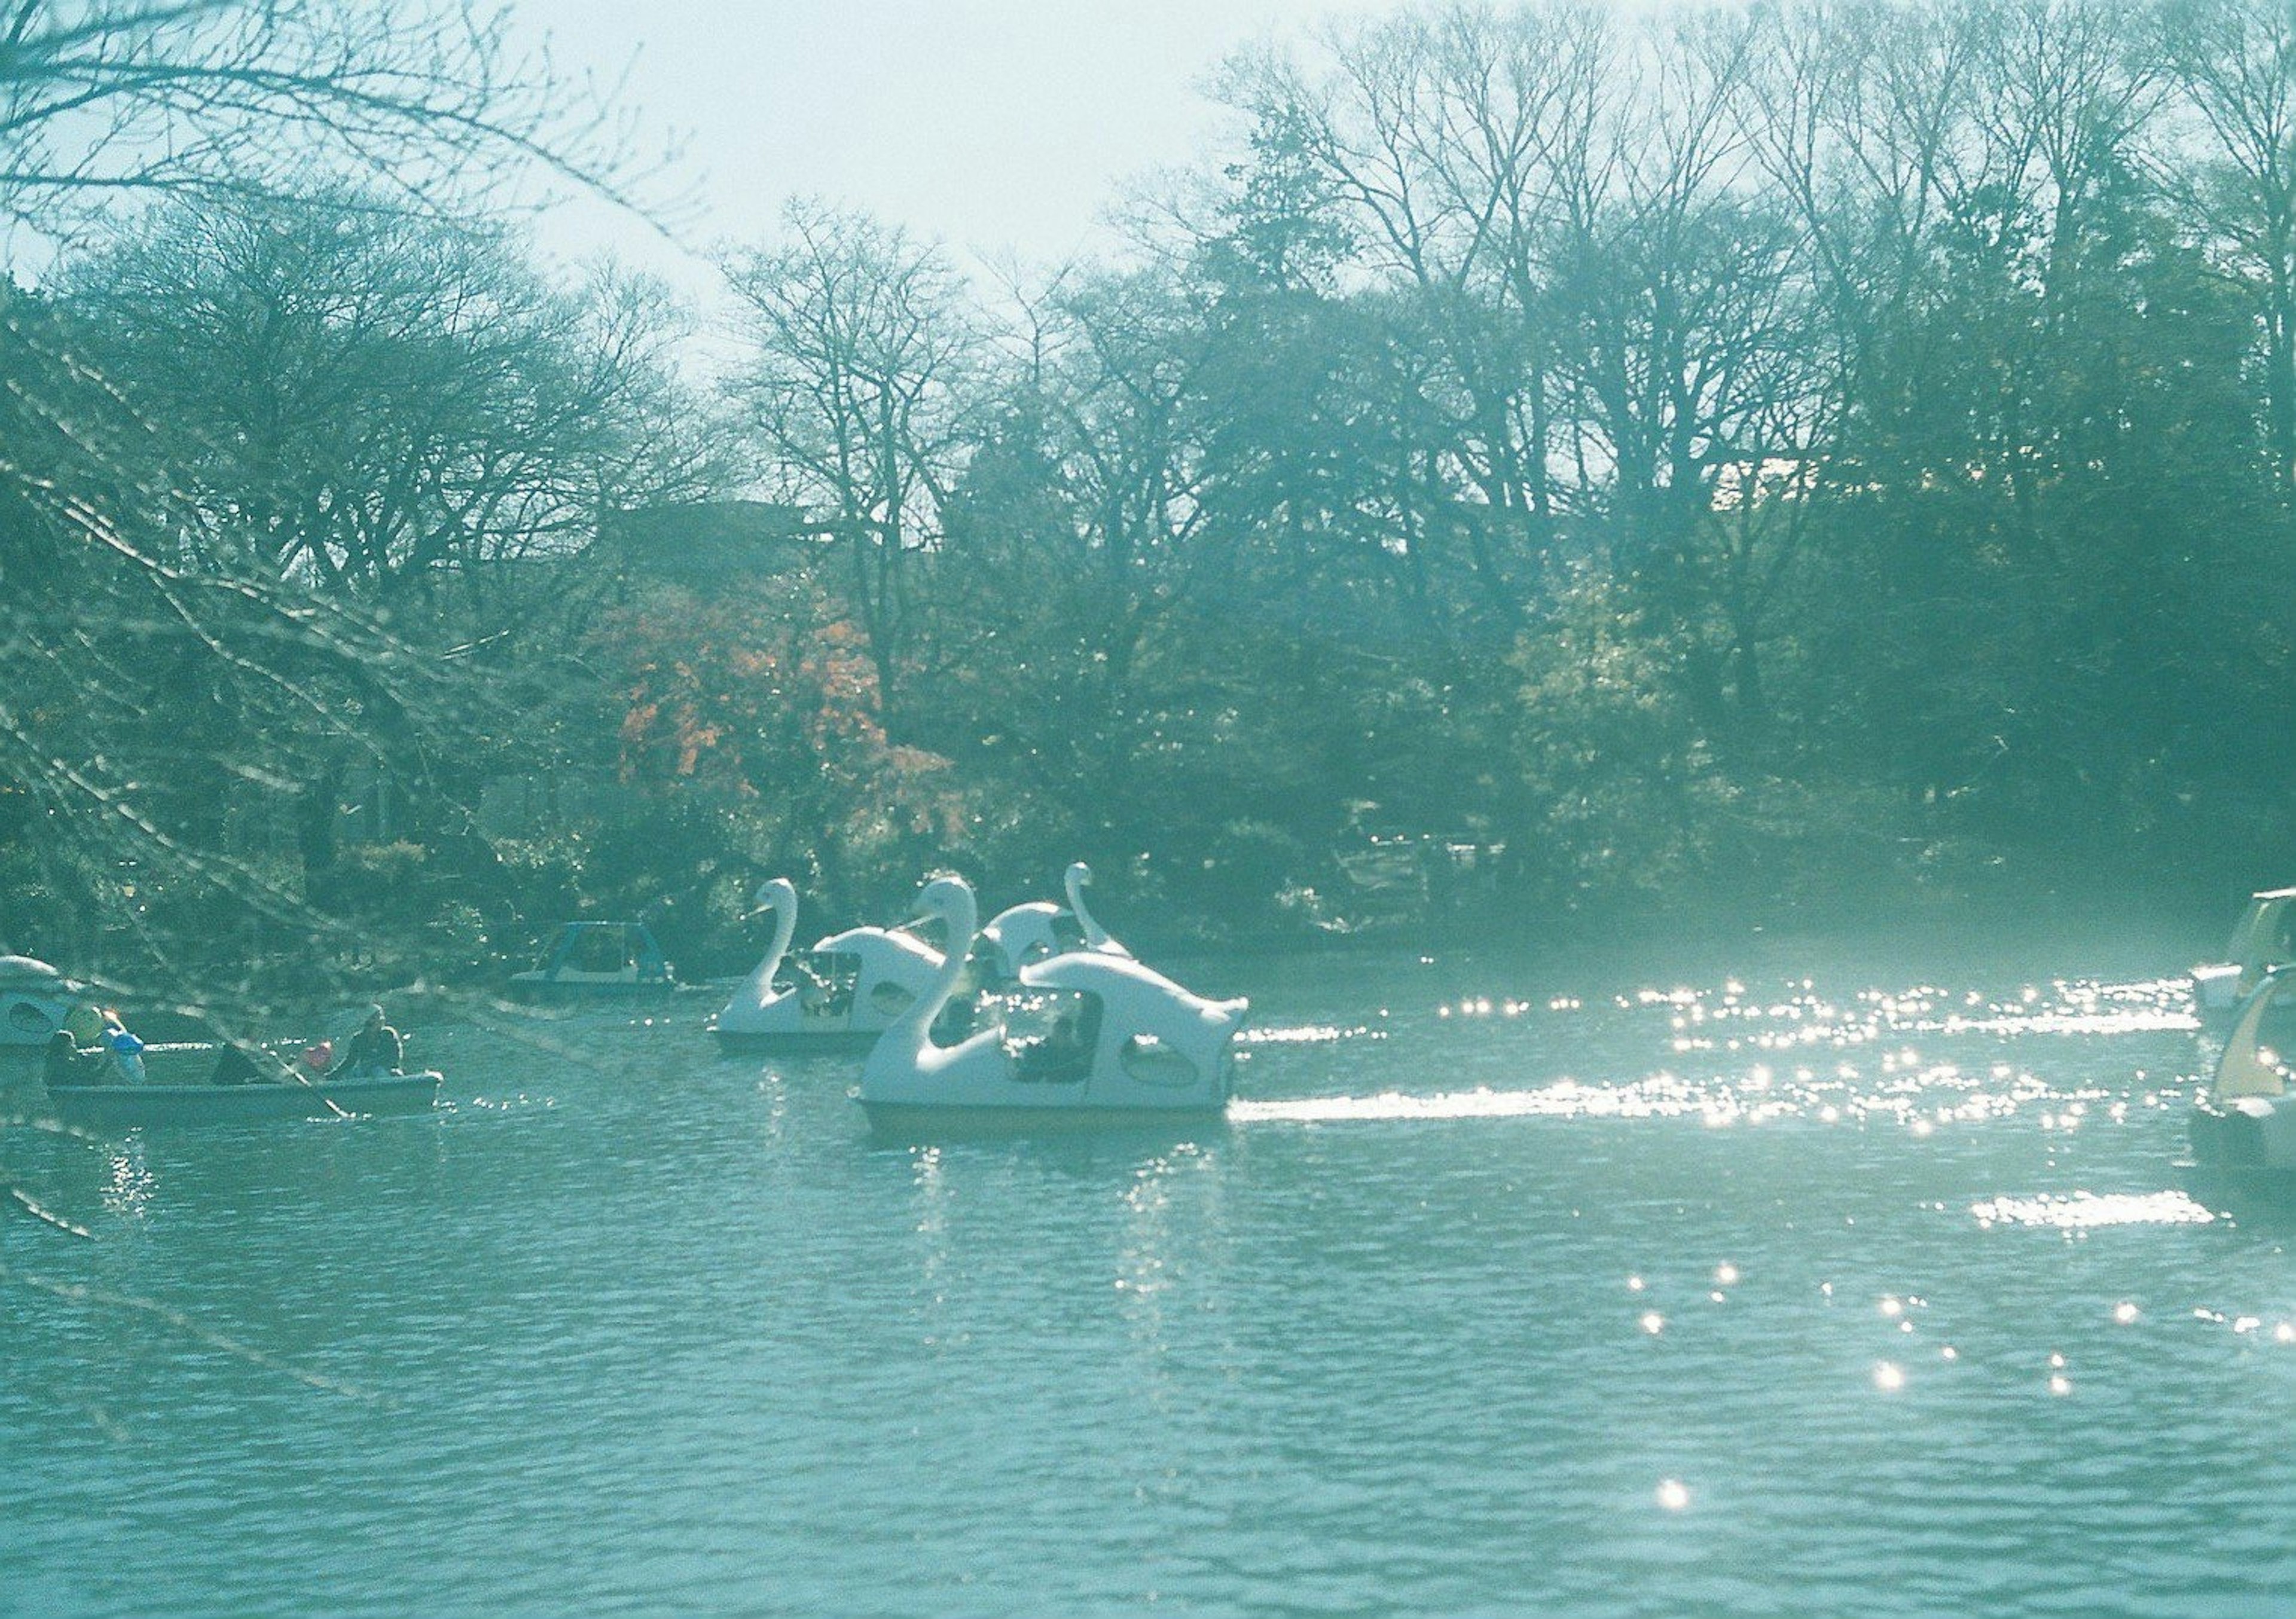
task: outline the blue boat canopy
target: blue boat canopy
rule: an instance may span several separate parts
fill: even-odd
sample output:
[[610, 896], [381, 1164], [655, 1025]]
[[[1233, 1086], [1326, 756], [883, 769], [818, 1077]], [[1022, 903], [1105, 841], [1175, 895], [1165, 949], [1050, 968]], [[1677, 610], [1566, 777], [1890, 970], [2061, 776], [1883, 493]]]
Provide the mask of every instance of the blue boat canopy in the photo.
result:
[[545, 979], [615, 977], [644, 983], [668, 983], [671, 978], [669, 964], [649, 930], [640, 922], [581, 921], [564, 924], [537, 969]]

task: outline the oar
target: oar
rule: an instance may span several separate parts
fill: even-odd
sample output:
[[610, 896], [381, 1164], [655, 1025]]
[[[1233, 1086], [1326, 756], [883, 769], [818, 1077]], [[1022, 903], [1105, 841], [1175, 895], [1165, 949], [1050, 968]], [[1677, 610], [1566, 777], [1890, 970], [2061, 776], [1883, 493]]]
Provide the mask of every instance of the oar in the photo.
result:
[[266, 1052], [275, 1065], [285, 1070], [295, 1082], [317, 1094], [324, 1106], [338, 1118], [348, 1120], [355, 1116], [334, 1101], [302, 1074], [298, 1065], [283, 1061], [272, 1053]]
[[310, 1081], [290, 1067], [290, 1070], [298, 1083], [313, 1091], [326, 1108], [339, 1119], [350, 1120], [354, 1116], [341, 1107]]

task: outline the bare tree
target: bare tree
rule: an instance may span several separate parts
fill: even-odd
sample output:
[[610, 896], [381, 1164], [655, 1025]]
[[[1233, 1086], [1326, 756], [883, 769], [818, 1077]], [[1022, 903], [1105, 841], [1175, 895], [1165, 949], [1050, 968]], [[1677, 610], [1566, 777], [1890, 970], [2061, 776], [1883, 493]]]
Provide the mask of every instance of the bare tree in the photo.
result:
[[732, 384], [784, 499], [805, 508], [849, 551], [852, 583], [886, 701], [897, 703], [902, 663], [912, 633], [911, 554], [933, 544], [964, 446], [967, 375], [979, 352], [979, 331], [968, 292], [942, 249], [859, 214], [803, 201], [786, 209], [783, 241], [730, 257], [724, 268], [739, 305], [749, 356]]
[[508, 7], [456, 0], [11, 0], [0, 12], [0, 209], [46, 231], [68, 227], [90, 207], [120, 195], [219, 190], [271, 192], [307, 185], [316, 167], [362, 178], [403, 200], [441, 206], [480, 182], [507, 185], [537, 168], [586, 184], [615, 187], [630, 178], [605, 102], [561, 81], [544, 57], [511, 52]]
[[2256, 300], [2261, 323], [2267, 440], [2281, 481], [2296, 483], [2296, 11], [2276, 0], [2176, 0], [2164, 9], [2162, 37], [2168, 61], [2185, 106], [2198, 119], [2215, 161], [2191, 174], [2183, 164], [2163, 165], [2186, 205], [2226, 248], [2229, 263]]
[[1226, 94], [1265, 128], [1294, 130], [1361, 246], [1360, 265], [1402, 290], [1398, 334], [1423, 345], [1435, 366], [1424, 394], [1448, 420], [1440, 446], [1431, 446], [1420, 504], [1431, 526], [1412, 543], [1431, 548], [1456, 539], [1487, 606], [1519, 625], [1567, 497], [1557, 486], [1559, 407], [1551, 301], [1554, 229], [1578, 200], [1561, 190], [1565, 176], [1586, 177], [1585, 151], [1600, 122], [1616, 46], [1610, 21], [1595, 9], [1548, 5], [1504, 12], [1458, 6], [1327, 34], [1320, 74], [1285, 60], [1250, 56], [1230, 66]]
[[[103, 374], [160, 433], [194, 525], [184, 536], [211, 560], [245, 554], [275, 575], [381, 597], [454, 578], [464, 601], [493, 585], [504, 564], [572, 552], [592, 538], [602, 510], [693, 495], [703, 453], [686, 431], [667, 349], [678, 327], [658, 291], [605, 270], [571, 290], [553, 286], [527, 265], [513, 234], [377, 208], [367, 192], [334, 190], [291, 197], [178, 201], [156, 210], [115, 241], [67, 266], [56, 295]], [[486, 634], [480, 622], [448, 626], [449, 634]]]

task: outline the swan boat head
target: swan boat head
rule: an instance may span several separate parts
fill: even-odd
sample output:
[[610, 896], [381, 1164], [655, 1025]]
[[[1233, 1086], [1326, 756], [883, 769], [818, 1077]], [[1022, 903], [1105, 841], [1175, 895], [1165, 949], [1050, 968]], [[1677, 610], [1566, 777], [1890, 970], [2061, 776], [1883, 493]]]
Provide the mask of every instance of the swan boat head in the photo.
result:
[[754, 893], [752, 916], [769, 910], [775, 914], [771, 942], [763, 958], [717, 1016], [713, 1027], [725, 1033], [739, 1033], [772, 1026], [775, 1020], [773, 1009], [790, 996], [791, 991], [775, 989], [775, 982], [793, 936], [798, 912], [798, 895], [792, 881], [778, 876], [763, 882]]
[[932, 1027], [956, 993], [979, 932], [978, 901], [963, 878], [952, 875], [933, 879], [920, 894], [914, 925], [939, 922], [946, 946], [922, 993], [886, 1028], [865, 1062], [860, 1088], [863, 1101], [928, 1101], [943, 1092], [992, 1084], [1010, 1066], [1002, 1048], [1001, 1026], [980, 1031], [948, 1047], [933, 1043]]
[[1063, 882], [1070, 909], [1081, 930], [1086, 945], [1092, 950], [1128, 959], [1132, 953], [1110, 935], [1093, 914], [1084, 899], [1083, 891], [1094, 880], [1090, 866], [1081, 860], [1070, 863], [1064, 873]]
[[1029, 901], [1001, 912], [980, 930], [986, 961], [1004, 982], [1016, 978], [1023, 968], [1078, 948], [1128, 958], [1132, 953], [1103, 927], [1084, 900], [1083, 890], [1093, 879], [1088, 864], [1075, 861], [1062, 875], [1067, 907], [1049, 901]]
[[858, 927], [823, 937], [806, 952], [790, 953], [798, 905], [794, 887], [784, 879], [775, 879], [758, 889], [759, 903], [776, 912], [773, 945], [716, 1021], [715, 1033], [730, 1041], [791, 1042], [798, 1044], [876, 1036], [929, 989], [942, 963], [942, 954], [906, 934], [875, 927]]

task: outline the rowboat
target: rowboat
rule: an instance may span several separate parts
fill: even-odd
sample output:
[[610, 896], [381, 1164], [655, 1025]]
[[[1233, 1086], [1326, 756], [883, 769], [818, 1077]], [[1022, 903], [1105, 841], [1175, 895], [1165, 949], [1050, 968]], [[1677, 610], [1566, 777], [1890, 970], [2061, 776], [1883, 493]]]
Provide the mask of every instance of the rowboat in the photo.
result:
[[242, 1084], [50, 1085], [45, 1092], [54, 1115], [60, 1122], [77, 1126], [117, 1129], [231, 1124], [351, 1116], [398, 1115], [426, 1112], [433, 1106], [443, 1078], [437, 1071], [413, 1074], [313, 1079], [309, 1083], [261, 1081]]

